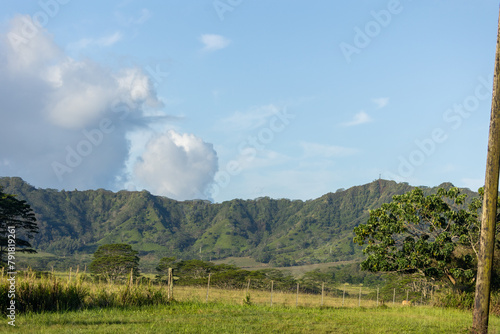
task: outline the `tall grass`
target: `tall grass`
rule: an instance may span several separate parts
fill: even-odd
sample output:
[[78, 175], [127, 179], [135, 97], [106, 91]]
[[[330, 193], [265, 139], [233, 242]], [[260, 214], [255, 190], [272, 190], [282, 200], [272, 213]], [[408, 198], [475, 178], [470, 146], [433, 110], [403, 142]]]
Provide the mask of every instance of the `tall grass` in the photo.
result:
[[[20, 313], [31, 312], [56, 311], [65, 311], [96, 308], [142, 306], [151, 305], [164, 305], [170, 303], [167, 286], [154, 284], [148, 279], [131, 281], [130, 278], [120, 283], [112, 283], [104, 281], [97, 281], [85, 273], [71, 272], [65, 274], [57, 273], [46, 273], [41, 275], [32, 271], [27, 271], [16, 276], [16, 311]], [[183, 302], [193, 301], [202, 302], [221, 302], [231, 304], [271, 305], [271, 294], [269, 290], [255, 289], [225, 289], [211, 287], [207, 296], [207, 287], [175, 286], [173, 300]], [[354, 307], [361, 306], [368, 307], [377, 306], [376, 301], [363, 295], [360, 303], [358, 295], [353, 295], [344, 299], [341, 295], [325, 292], [324, 296], [316, 294], [297, 293], [275, 289], [272, 296], [272, 304], [276, 306], [294, 306], [313, 307], [317, 306], [334, 307]], [[0, 299], [3, 305], [8, 305], [9, 301], [8, 295], [10, 284], [3, 272], [0, 278]], [[6, 308], [2, 307], [2, 312], [6, 313]]]
[[[164, 285], [152, 284], [152, 280], [146, 279], [132, 281], [130, 278], [120, 283], [112, 283], [104, 281], [97, 281], [90, 276], [77, 270], [76, 273], [48, 273], [42, 274], [29, 271], [16, 275], [16, 294], [15, 299], [16, 311], [20, 313], [52, 311], [64, 311], [99, 308], [117, 307], [119, 308], [169, 304], [168, 288]], [[235, 305], [271, 305], [271, 297], [273, 306], [300, 307], [345, 307], [349, 308], [358, 307], [374, 307], [384, 305], [381, 295], [379, 302], [373, 297], [377, 295], [367, 288], [363, 288], [363, 296], [359, 297], [359, 287], [350, 286], [346, 287], [345, 299], [342, 293], [338, 293], [339, 289], [323, 294], [311, 294], [274, 290], [272, 296], [269, 290], [261, 289], [226, 289], [210, 287], [207, 296], [207, 287], [175, 286], [173, 297], [175, 301], [184, 302], [218, 302]], [[467, 295], [449, 294], [437, 299], [434, 306], [470, 309], [473, 297]], [[0, 272], [0, 298], [2, 305], [8, 305], [9, 301], [8, 295], [10, 284], [7, 276]], [[496, 315], [500, 314], [500, 296], [493, 295], [491, 310]], [[394, 307], [401, 307], [400, 301], [393, 304], [392, 298], [385, 298], [385, 306]], [[2, 307], [2, 313], [7, 312], [6, 307]]]
[[[77, 273], [65, 279], [49, 274], [38, 277], [35, 272], [29, 271], [24, 273], [17, 274], [15, 282], [16, 287], [15, 300], [16, 311], [22, 313], [27, 312], [56, 311], [65, 311], [101, 307], [121, 307], [165, 304], [169, 303], [166, 288], [149, 284], [130, 283], [126, 284], [112, 284], [105, 282], [95, 282], [89, 275]], [[10, 283], [2, 272], [0, 280], [0, 299], [3, 305], [8, 305]], [[2, 313], [7, 312], [3, 306]]]

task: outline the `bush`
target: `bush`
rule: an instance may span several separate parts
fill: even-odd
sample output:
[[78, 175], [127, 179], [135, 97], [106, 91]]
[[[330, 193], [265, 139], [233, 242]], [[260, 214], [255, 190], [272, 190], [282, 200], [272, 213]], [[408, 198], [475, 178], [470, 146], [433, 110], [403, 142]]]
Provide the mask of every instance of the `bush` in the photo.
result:
[[474, 305], [474, 292], [450, 292], [446, 294], [437, 298], [434, 306], [443, 307], [449, 307], [467, 310], [471, 310]]

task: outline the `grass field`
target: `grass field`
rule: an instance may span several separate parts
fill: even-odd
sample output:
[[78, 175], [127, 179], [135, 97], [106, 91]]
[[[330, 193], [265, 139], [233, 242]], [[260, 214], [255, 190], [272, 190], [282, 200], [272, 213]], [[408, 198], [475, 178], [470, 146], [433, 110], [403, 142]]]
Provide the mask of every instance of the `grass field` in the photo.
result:
[[[33, 272], [18, 276], [16, 282], [16, 305], [37, 305], [43, 309], [55, 311], [16, 313], [16, 327], [9, 326], [7, 316], [0, 323], [0, 333], [202, 333], [421, 333], [467, 333], [472, 323], [471, 312], [427, 306], [402, 307], [400, 302], [379, 303], [365, 295], [371, 290], [363, 286], [363, 295], [359, 299], [359, 287], [349, 286], [350, 298], [332, 294], [319, 295], [289, 292], [237, 289], [232, 290], [216, 288], [181, 286], [174, 286], [174, 301], [168, 302], [166, 287], [152, 284], [114, 284], [103, 282], [99, 283], [86, 280], [82, 275], [75, 272], [70, 278], [68, 272], [51, 278], [35, 278]], [[490, 316], [490, 333], [500, 333], [500, 317]], [[9, 284], [4, 276], [0, 283], [0, 294], [5, 298]], [[57, 302], [58, 308], [49, 307]], [[6, 310], [6, 304], [2, 303], [2, 309]]]
[[[444, 309], [428, 307], [389, 307], [367, 308], [295, 307], [250, 305], [252, 306], [210, 302], [178, 302], [170, 305], [162, 306], [133, 307], [124, 309], [99, 309], [60, 313], [29, 314], [17, 316], [16, 327], [9, 326], [5, 320], [0, 325], [0, 332], [5, 333], [142, 333], [315, 333], [453, 333], [467, 333], [471, 325], [471, 313], [452, 309]], [[500, 329], [500, 318], [490, 317], [490, 333], [498, 333]]]

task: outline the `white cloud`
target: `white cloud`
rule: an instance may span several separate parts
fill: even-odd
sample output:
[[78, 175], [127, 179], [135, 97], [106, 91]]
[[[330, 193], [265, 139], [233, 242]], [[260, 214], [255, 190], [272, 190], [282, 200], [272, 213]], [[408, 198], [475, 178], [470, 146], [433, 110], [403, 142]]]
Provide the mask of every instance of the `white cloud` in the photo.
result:
[[123, 36], [122, 36], [121, 32], [116, 32], [107, 36], [104, 36], [96, 40], [96, 44], [100, 46], [107, 47], [112, 45], [116, 43], [121, 40]]
[[385, 97], [380, 97], [382, 98], [375, 98], [371, 100], [376, 106], [378, 110], [379, 109], [383, 108], [388, 105], [389, 101], [389, 98]]
[[[63, 189], [122, 188], [126, 178], [126, 168], [131, 154], [141, 155], [130, 151], [132, 147], [137, 148], [137, 144], [132, 142], [129, 134], [138, 130], [149, 128], [152, 118], [148, 115], [157, 115], [153, 120], [158, 121], [159, 110], [151, 110], [162, 107], [149, 77], [140, 68], [123, 68], [116, 71], [87, 59], [83, 60], [72, 59], [61, 50], [47, 33], [41, 29], [27, 37], [22, 34], [28, 24], [33, 24], [29, 16], [18, 16], [11, 20], [8, 31], [2, 31], [0, 42], [0, 117], [3, 126], [0, 132], [0, 141], [10, 145], [0, 145], [0, 175], [19, 176], [36, 186]], [[111, 43], [117, 40], [117, 35], [112, 36], [104, 43]]]
[[345, 156], [353, 155], [359, 152], [357, 149], [339, 146], [329, 145], [324, 145], [315, 143], [305, 142], [301, 142], [300, 145], [304, 151], [305, 155], [308, 157], [320, 157], [329, 158]]
[[87, 126], [103, 117], [113, 117], [112, 106], [118, 102], [123, 102], [135, 109], [137, 107], [158, 107], [162, 105], [156, 97], [154, 90], [149, 78], [139, 68], [131, 68], [123, 69], [116, 73], [88, 60], [82, 61], [76, 61], [70, 58], [42, 70], [42, 77], [51, 87], [51, 91], [48, 95], [44, 110], [53, 124], [67, 128], [82, 128]]
[[123, 36], [121, 32], [118, 31], [111, 34], [97, 38], [83, 38], [75, 42], [68, 44], [67, 49], [73, 52], [78, 52], [84, 49], [97, 46], [98, 47], [108, 47], [113, 45], [122, 40]]
[[180, 200], [196, 198], [204, 198], [205, 189], [211, 184], [218, 167], [218, 160], [217, 155], [212, 145], [204, 142], [199, 138], [191, 134], [180, 134], [172, 130], [167, 133], [153, 138], [148, 143], [145, 151], [137, 162], [134, 168], [135, 179], [137, 184], [143, 185], [153, 193]]
[[64, 56], [61, 51], [52, 40], [47, 35], [45, 31], [38, 28], [33, 22], [30, 16], [26, 15], [18, 15], [9, 22], [9, 31], [4, 35], [8, 38], [0, 40], [2, 42], [0, 56], [6, 58], [1, 66], [5, 66], [7, 70], [14, 72], [30, 73], [32, 71], [38, 72], [40, 67], [45, 67], [49, 63]]
[[203, 44], [203, 46], [202, 51], [207, 52], [211, 52], [222, 49], [226, 48], [230, 43], [231, 41], [223, 36], [214, 34], [205, 34], [201, 35], [200, 40]]
[[261, 106], [251, 108], [245, 111], [236, 111], [230, 116], [218, 121], [217, 128], [224, 131], [236, 131], [236, 132], [248, 130], [252, 130], [260, 127], [268, 123], [271, 116], [275, 116], [280, 111], [279, 107], [273, 104]]
[[357, 113], [351, 121], [347, 122], [341, 123], [342, 126], [347, 127], [354, 126], [370, 122], [372, 122], [372, 119], [366, 112], [362, 111], [358, 113]]

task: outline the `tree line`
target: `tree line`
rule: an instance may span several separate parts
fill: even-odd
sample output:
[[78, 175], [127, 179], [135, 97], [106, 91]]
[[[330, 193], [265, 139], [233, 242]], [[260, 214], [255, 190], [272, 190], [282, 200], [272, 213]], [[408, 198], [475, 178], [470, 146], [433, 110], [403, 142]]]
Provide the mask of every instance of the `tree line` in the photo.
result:
[[[327, 290], [333, 290], [335, 286], [346, 283], [373, 286], [382, 284], [385, 279], [382, 275], [361, 271], [359, 263], [329, 268], [325, 273], [318, 270], [307, 272], [299, 279], [285, 273], [281, 270], [269, 268], [258, 270], [246, 270], [230, 264], [216, 264], [212, 262], [195, 259], [185, 260], [178, 260], [174, 257], [163, 257], [159, 262], [156, 268], [157, 273], [155, 279], [155, 283], [166, 284], [169, 269], [173, 270], [176, 285], [189, 286], [203, 286], [207, 284], [207, 280], [210, 274], [211, 286], [228, 289], [240, 289], [248, 286], [250, 280], [253, 289], [267, 289], [272, 281], [276, 289], [284, 291], [293, 291], [299, 282], [302, 292], [319, 293], [321, 284], [326, 283]], [[94, 258], [89, 267], [91, 274], [98, 280], [108, 280], [114, 282], [123, 282], [129, 280], [131, 274], [133, 279], [140, 279], [139, 262], [138, 252], [129, 245], [123, 244], [108, 244], [99, 247], [95, 253]]]

